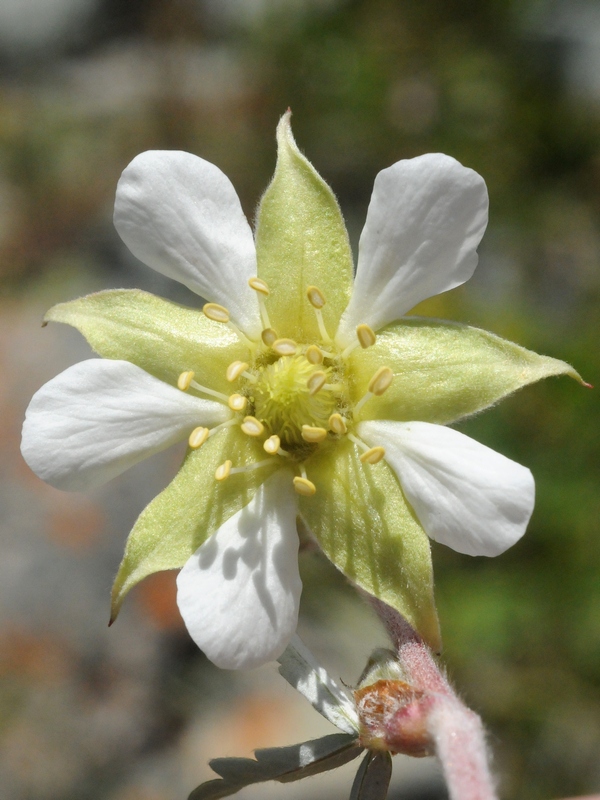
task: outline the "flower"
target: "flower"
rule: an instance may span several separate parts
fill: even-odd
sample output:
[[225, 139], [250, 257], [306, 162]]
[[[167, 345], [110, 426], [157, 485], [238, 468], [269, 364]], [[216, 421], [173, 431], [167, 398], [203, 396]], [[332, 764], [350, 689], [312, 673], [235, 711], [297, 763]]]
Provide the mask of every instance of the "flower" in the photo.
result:
[[300, 594], [297, 518], [310, 530], [329, 559], [354, 583], [400, 612], [435, 649], [439, 644], [428, 536], [468, 555], [497, 555], [518, 540], [525, 530], [534, 503], [534, 484], [529, 470], [446, 426], [545, 376], [577, 373], [563, 362], [537, 355], [486, 332], [454, 323], [404, 315], [421, 300], [464, 283], [476, 269], [476, 249], [486, 227], [488, 202], [484, 179], [448, 156], [434, 154], [399, 162], [378, 174], [362, 235], [355, 282], [347, 234], [334, 196], [293, 142], [288, 112], [278, 125], [278, 160], [274, 178], [260, 204], [255, 242], [232, 184], [217, 167], [188, 153], [151, 151], [141, 154], [125, 169], [116, 191], [115, 226], [132, 253], [152, 268], [180, 282], [209, 301], [200, 313], [136, 290], [105, 291], [53, 307], [45, 319], [75, 325], [102, 358], [76, 364], [41, 388], [30, 403], [23, 431], [22, 453], [34, 472], [57, 488], [82, 489], [103, 483], [146, 456], [187, 437], [190, 448], [173, 482], [143, 511], [131, 532], [113, 590], [113, 620], [129, 588], [155, 570], [178, 568], [178, 604], [190, 634], [211, 660], [225, 668], [253, 667], [281, 654], [296, 627]]

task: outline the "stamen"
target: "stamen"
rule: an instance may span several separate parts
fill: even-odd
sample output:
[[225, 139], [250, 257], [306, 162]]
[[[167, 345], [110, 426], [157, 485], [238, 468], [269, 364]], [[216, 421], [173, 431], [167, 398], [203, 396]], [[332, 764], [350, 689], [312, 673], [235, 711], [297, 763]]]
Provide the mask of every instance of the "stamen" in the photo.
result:
[[307, 349], [305, 355], [308, 361], [314, 365], [321, 364], [324, 359], [323, 353], [319, 347], [315, 345], [310, 345]]
[[245, 345], [251, 348], [255, 346], [255, 344], [245, 336], [239, 328], [231, 321], [228, 309], [221, 305], [214, 303], [206, 303], [203, 307], [203, 312], [207, 318], [220, 323], [225, 324], [232, 330]]
[[307, 381], [307, 387], [308, 387], [310, 396], [313, 396], [321, 390], [326, 383], [327, 377], [324, 371], [317, 371], [312, 374]]
[[347, 358], [352, 351], [359, 345], [364, 349], [365, 349], [376, 343], [376, 335], [372, 329], [367, 324], [363, 323], [363, 324], [358, 325], [356, 329], [357, 341], [352, 342], [342, 353], [342, 358]]
[[231, 418], [231, 419], [212, 428], [209, 433], [209, 437], [212, 437], [216, 433], [222, 429], [233, 426], [239, 424], [239, 420], [235, 418]]
[[196, 427], [192, 432], [189, 437], [188, 441], [189, 447], [193, 449], [197, 449], [203, 445], [209, 437], [210, 433], [209, 429], [205, 427]]
[[249, 367], [248, 363], [240, 361], [234, 361], [227, 367], [226, 374], [226, 378], [229, 382], [233, 382]]
[[218, 467], [215, 472], [215, 479], [218, 481], [222, 481], [228, 478], [231, 473], [232, 464], [231, 460], [227, 460]]
[[228, 403], [229, 407], [234, 411], [239, 412], [243, 411], [246, 407], [247, 403], [247, 398], [239, 394], [232, 394], [229, 398]]
[[347, 433], [347, 425], [345, 420], [339, 413], [335, 413], [330, 416], [328, 421], [329, 427], [331, 431], [339, 435], [343, 435]]
[[329, 343], [332, 341], [325, 327], [321, 310], [326, 302], [323, 293], [315, 286], [311, 285], [307, 287], [307, 297], [310, 303], [314, 308], [321, 337], [324, 341]]
[[323, 441], [327, 437], [328, 433], [325, 428], [311, 426], [304, 424], [306, 425], [302, 425], [302, 430], [301, 435], [304, 440], [311, 443], [318, 443]]
[[275, 330], [271, 328], [267, 327], [262, 331], [261, 336], [263, 343], [268, 347], [272, 347], [278, 336]]
[[217, 398], [222, 401], [228, 404], [229, 399], [227, 395], [204, 386], [193, 380], [194, 376], [194, 371], [185, 371], [179, 375], [177, 383], [178, 388], [183, 391], [187, 391], [190, 387], [195, 389], [195, 390]]
[[286, 338], [281, 338], [274, 341], [272, 345], [272, 349], [279, 355], [283, 356], [287, 356], [294, 355], [297, 351], [298, 347], [297, 343], [293, 340]]
[[295, 491], [302, 496], [308, 497], [313, 496], [316, 492], [316, 487], [314, 483], [313, 483], [305, 477], [296, 476], [293, 480], [293, 483]]
[[274, 434], [265, 441], [263, 445], [264, 450], [271, 455], [277, 454], [280, 448], [280, 437]]
[[371, 448], [364, 452], [360, 457], [360, 461], [363, 463], [376, 464], [384, 458], [385, 454], [385, 448], [381, 446], [376, 446]]
[[270, 322], [266, 306], [265, 299], [270, 293], [268, 286], [265, 281], [257, 277], [251, 277], [248, 282], [249, 286], [257, 292], [261, 317], [264, 328], [270, 328]]
[[239, 474], [254, 470], [265, 466], [272, 465], [275, 463], [272, 457], [261, 461], [252, 463], [241, 467], [235, 467], [230, 470], [230, 474]]
[[388, 367], [383, 366], [379, 368], [372, 378], [368, 386], [369, 392], [376, 396], [381, 396], [389, 387], [394, 377], [392, 370]]
[[255, 437], [261, 436], [264, 432], [264, 426], [259, 420], [252, 416], [246, 416], [241, 426], [241, 430], [246, 434], [250, 436]]

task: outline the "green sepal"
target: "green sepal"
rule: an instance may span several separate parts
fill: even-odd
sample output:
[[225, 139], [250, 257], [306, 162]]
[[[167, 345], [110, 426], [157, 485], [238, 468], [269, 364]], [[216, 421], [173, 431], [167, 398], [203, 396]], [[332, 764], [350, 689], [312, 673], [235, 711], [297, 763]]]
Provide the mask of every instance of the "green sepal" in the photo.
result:
[[123, 559], [113, 585], [111, 611], [111, 622], [115, 619], [127, 592], [141, 580], [154, 572], [182, 567], [203, 542], [227, 520], [250, 502], [259, 487], [274, 471], [270, 466], [231, 475], [226, 481], [216, 481], [214, 475], [217, 467], [229, 459], [238, 467], [264, 460], [264, 452], [259, 442], [241, 433], [239, 426], [222, 429], [197, 450], [189, 450], [176, 477], [144, 510], [137, 520], [128, 538]]
[[440, 651], [440, 632], [433, 594], [433, 575], [429, 540], [405, 499], [395, 475], [385, 461], [372, 465], [360, 463], [357, 448], [346, 439], [316, 455], [306, 463], [308, 475], [317, 488], [316, 494], [310, 497], [300, 497], [300, 511], [327, 557], [351, 580], [367, 592], [396, 609], [420, 634], [435, 651]]
[[356, 349], [351, 356], [351, 368], [354, 380], [353, 392], [355, 401], [363, 396], [374, 373], [382, 366], [389, 366], [394, 374], [392, 384], [382, 396], [372, 398], [364, 404], [358, 419], [379, 419], [399, 421], [423, 421], [431, 423], [447, 424], [487, 408], [518, 389], [547, 377], [558, 375], [567, 375], [584, 384], [579, 374], [565, 362], [537, 354], [486, 331], [466, 325], [427, 318], [407, 317], [378, 331], [376, 345], [364, 350]]
[[390, 752], [377, 752], [368, 750], [359, 768], [351, 790], [349, 800], [386, 800], [392, 773], [392, 760]]
[[176, 304], [135, 288], [103, 291], [52, 307], [45, 316], [45, 321], [66, 323], [78, 329], [97, 353], [106, 358], [130, 361], [161, 380], [174, 386], [181, 372], [193, 370], [197, 381], [214, 389], [229, 393], [232, 387], [225, 379], [226, 368], [233, 360], [248, 360], [248, 351], [228, 327], [207, 319], [201, 311]]
[[275, 174], [261, 201], [257, 218], [256, 244], [259, 277], [266, 281], [271, 292], [267, 304], [271, 324], [280, 337], [288, 337], [301, 342], [320, 340], [314, 311], [305, 296], [308, 285], [317, 285], [327, 301], [322, 311], [326, 328], [331, 336], [335, 334], [342, 313], [348, 304], [353, 284], [353, 263], [347, 232], [335, 196], [307, 159], [299, 151], [292, 135], [289, 112], [282, 117], [277, 129], [278, 155]]

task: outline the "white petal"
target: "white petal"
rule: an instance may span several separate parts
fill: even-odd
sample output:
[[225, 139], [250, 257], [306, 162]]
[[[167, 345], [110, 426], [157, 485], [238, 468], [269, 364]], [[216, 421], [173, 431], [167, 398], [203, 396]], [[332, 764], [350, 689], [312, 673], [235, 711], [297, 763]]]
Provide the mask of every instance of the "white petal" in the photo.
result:
[[428, 154], [413, 159], [400, 161], [379, 173], [376, 179], [364, 229], [360, 239], [358, 263], [354, 290], [349, 304], [341, 319], [337, 340], [341, 346], [355, 340], [355, 327], [361, 323], [366, 323], [376, 330], [404, 315], [420, 301], [460, 285], [471, 277], [477, 264], [476, 249], [487, 226], [488, 198], [485, 183], [477, 173], [463, 166], [453, 158], [440, 154]]
[[296, 628], [300, 596], [302, 587], [298, 569], [298, 537], [296, 529], [297, 497], [293, 487], [291, 474], [286, 470], [279, 470], [261, 486], [250, 503], [223, 524], [215, 534], [204, 543], [188, 561], [178, 576], [178, 605], [190, 635], [211, 661], [221, 668], [232, 669], [253, 668], [276, 658], [283, 652]]
[[140, 368], [126, 361], [92, 359], [74, 365], [43, 386], [33, 397], [27, 411], [23, 429], [21, 449], [26, 462], [39, 477], [59, 489], [82, 490], [97, 486], [113, 478], [144, 458], [167, 447], [185, 437], [197, 426], [211, 427], [230, 418], [231, 413], [224, 404], [193, 397], [153, 377]]
[[451, 428], [422, 422], [407, 423], [368, 421], [358, 425], [359, 435], [371, 446], [382, 445], [386, 451], [385, 459], [395, 472], [405, 493], [424, 529], [431, 538], [465, 554], [492, 556], [500, 554], [520, 539], [524, 533], [533, 509], [535, 490], [533, 477], [528, 469]]
[[182, 283], [207, 300], [221, 304], [229, 309], [232, 318], [249, 336], [260, 332], [258, 300], [246, 281], [257, 273], [254, 239], [233, 185], [216, 166], [194, 155], [179, 151], [147, 151], [137, 156], [124, 171], [118, 183], [114, 215], [116, 229], [133, 254], [155, 270]]

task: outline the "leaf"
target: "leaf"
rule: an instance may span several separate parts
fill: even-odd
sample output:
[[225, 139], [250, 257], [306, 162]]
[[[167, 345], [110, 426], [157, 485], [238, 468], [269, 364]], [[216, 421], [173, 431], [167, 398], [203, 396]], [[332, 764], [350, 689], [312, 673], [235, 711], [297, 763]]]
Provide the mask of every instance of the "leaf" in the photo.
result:
[[360, 766], [352, 787], [349, 800], [385, 800], [388, 790], [392, 772], [392, 760], [389, 752], [378, 752], [368, 751]]
[[300, 342], [319, 340], [320, 336], [314, 312], [306, 297], [307, 286], [316, 284], [326, 299], [323, 315], [330, 337], [335, 334], [341, 315], [349, 301], [353, 282], [352, 256], [345, 226], [335, 197], [328, 186], [298, 149], [292, 134], [289, 112], [282, 117], [277, 129], [278, 157], [274, 177], [263, 197], [258, 211], [256, 238], [258, 274], [269, 286], [271, 293], [267, 301], [271, 324], [281, 337], [289, 337]]
[[344, 734], [333, 734], [322, 738], [282, 748], [272, 748], [257, 750], [255, 754], [256, 760], [241, 758], [223, 758], [211, 760], [210, 766], [222, 778], [201, 784], [189, 795], [189, 800], [217, 800], [230, 795], [251, 784], [272, 780], [284, 783], [295, 781], [342, 766], [358, 756], [364, 749], [356, 743], [356, 736]]
[[390, 467], [383, 460], [376, 465], [361, 464], [356, 446], [346, 439], [319, 453], [306, 462], [308, 476], [318, 489], [313, 497], [300, 497], [300, 511], [328, 558], [351, 580], [367, 592], [396, 609], [421, 635], [436, 652], [440, 649], [440, 634], [433, 596], [433, 576], [429, 540], [405, 499], [397, 479]]
[[73, 301], [56, 305], [47, 312], [45, 320], [68, 324], [78, 329], [97, 353], [105, 358], [127, 360], [173, 386], [182, 372], [192, 370], [198, 382], [216, 390], [229, 394], [232, 386], [225, 378], [226, 367], [235, 360], [248, 360], [248, 351], [228, 327], [207, 319], [200, 310], [184, 307], [143, 291], [122, 289], [98, 292]]
[[462, 324], [419, 317], [408, 317], [378, 332], [376, 345], [364, 350], [357, 348], [351, 356], [351, 368], [355, 382], [354, 393], [356, 401], [363, 396], [374, 373], [382, 366], [389, 366], [394, 373], [392, 384], [382, 396], [370, 399], [360, 413], [360, 419], [384, 419], [398, 421], [419, 421], [446, 424], [485, 409], [523, 386], [553, 375], [567, 375], [583, 383], [577, 372], [565, 362], [537, 354], [483, 330]]
[[326, 670], [318, 665], [314, 657], [296, 634], [290, 644], [278, 660], [280, 664], [279, 673], [299, 692], [306, 698], [317, 711], [338, 728], [348, 733], [357, 733], [359, 728], [359, 718], [353, 701], [346, 690], [327, 674]]
[[181, 568], [202, 543], [225, 521], [250, 502], [258, 488], [272, 473], [272, 467], [265, 467], [233, 475], [225, 481], [216, 481], [213, 476], [217, 467], [229, 458], [237, 467], [263, 460], [264, 455], [260, 443], [245, 435], [236, 427], [223, 429], [209, 438], [201, 448], [189, 451], [176, 477], [142, 512], [129, 535], [123, 559], [113, 586], [111, 620], [115, 619], [125, 596], [130, 589], [148, 575], [161, 570]]

